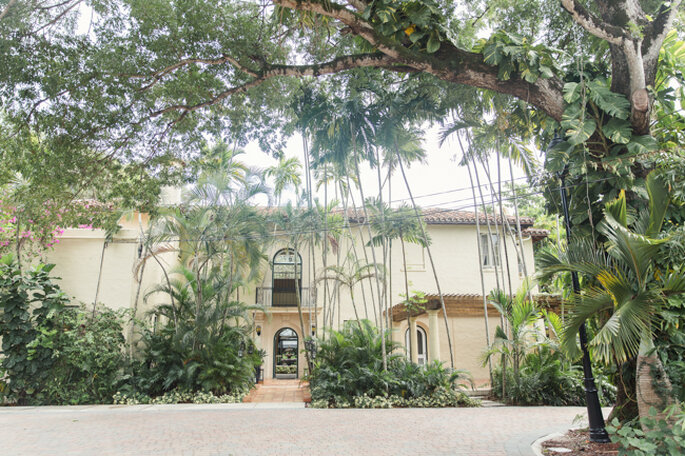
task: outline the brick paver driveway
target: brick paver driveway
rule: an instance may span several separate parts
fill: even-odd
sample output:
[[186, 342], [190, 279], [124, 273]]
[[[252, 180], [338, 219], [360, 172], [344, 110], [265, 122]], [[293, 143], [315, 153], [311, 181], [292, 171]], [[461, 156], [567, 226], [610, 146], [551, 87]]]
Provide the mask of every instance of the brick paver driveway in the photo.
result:
[[315, 455], [510, 455], [531, 454], [530, 444], [540, 436], [566, 429], [572, 425], [575, 417], [585, 412], [584, 408], [524, 407], [461, 408], [455, 409], [326, 410], [305, 409], [302, 404], [235, 404], [223, 405], [111, 406], [75, 407], [0, 408], [0, 451], [2, 455]]

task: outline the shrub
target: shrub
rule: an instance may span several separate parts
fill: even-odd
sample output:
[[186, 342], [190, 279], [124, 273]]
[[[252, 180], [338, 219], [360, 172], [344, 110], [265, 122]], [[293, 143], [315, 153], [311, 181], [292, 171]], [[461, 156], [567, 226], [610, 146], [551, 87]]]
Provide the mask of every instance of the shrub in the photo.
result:
[[[475, 405], [474, 401], [469, 400], [463, 393], [456, 391], [457, 382], [465, 375], [463, 371], [451, 371], [437, 362], [424, 367], [413, 364], [400, 355], [388, 355], [388, 371], [383, 371], [381, 337], [377, 329], [366, 319], [359, 323], [349, 324], [339, 332], [332, 331], [329, 339], [321, 342], [309, 380], [312, 397], [312, 407], [331, 407], [344, 408], [351, 407], [370, 408], [399, 407], [436, 407], [466, 405]], [[396, 346], [388, 337], [386, 332], [386, 346], [389, 352]]]
[[110, 403], [112, 395], [124, 380], [124, 368], [127, 362], [123, 332], [125, 313], [101, 307], [96, 313], [82, 308], [65, 308], [54, 316], [53, 330], [49, 331], [39, 328], [40, 335], [30, 344], [29, 354], [39, 349], [51, 349], [53, 354], [53, 363], [43, 391], [45, 402], [59, 404]]
[[[512, 368], [506, 368], [506, 403], [518, 405], [548, 405], [557, 406], [584, 405], [586, 400], [583, 382], [583, 373], [581, 367], [572, 365], [564, 360], [561, 353], [552, 349], [548, 346], [541, 345], [537, 351], [529, 353], [523, 358], [517, 375]], [[603, 378], [596, 378], [596, 383], [600, 392], [600, 400], [605, 404], [612, 404], [615, 400], [616, 388]], [[495, 397], [502, 399], [502, 369], [499, 367], [493, 370], [493, 383], [492, 390]]]
[[208, 335], [198, 343], [189, 343], [187, 335], [192, 329], [186, 328], [179, 330], [173, 325], [167, 325], [156, 331], [146, 330], [143, 337], [143, 361], [134, 369], [131, 390], [153, 396], [159, 396], [177, 389], [194, 392], [206, 391], [219, 395], [228, 394], [251, 386], [254, 381], [255, 366], [260, 364], [261, 359], [258, 353], [248, 354], [246, 349], [241, 355], [239, 346], [246, 343], [242, 332], [228, 326], [223, 333]]
[[130, 405], [147, 404], [174, 404], [183, 403], [206, 404], [229, 403], [240, 403], [249, 391], [247, 390], [238, 390], [232, 394], [216, 395], [210, 392], [193, 392], [177, 390], [172, 390], [160, 396], [152, 397], [142, 393], [126, 393], [118, 392], [113, 395], [112, 400], [114, 404]]
[[217, 395], [227, 394], [252, 385], [254, 381], [255, 367], [261, 364], [261, 356], [247, 336], [248, 328], [239, 324], [250, 320], [246, 304], [229, 299], [232, 289], [230, 279], [218, 268], [204, 275], [180, 265], [172, 273], [173, 280], [154, 288], [147, 296], [160, 292], [169, 298], [169, 304], [158, 305], [152, 313], [163, 324], [158, 328], [144, 328], [142, 334], [142, 362], [137, 365], [133, 375], [134, 380], [127, 392], [134, 392], [157, 396], [173, 390], [212, 392]]
[[89, 311], [67, 307], [69, 300], [48, 275], [55, 265], [39, 265], [29, 270], [22, 271], [11, 256], [4, 256], [0, 262], [0, 332], [4, 357], [0, 366], [6, 379], [3, 389], [8, 400], [23, 404], [69, 404], [109, 402], [113, 393], [122, 379], [125, 360], [123, 348], [124, 340], [122, 333], [123, 316], [110, 310]]
[[655, 407], [651, 408], [648, 417], [622, 424], [615, 418], [607, 429], [613, 442], [620, 443], [619, 456], [645, 456], [649, 455], [666, 456], [682, 454], [685, 443], [685, 408], [681, 405], [673, 408], [668, 415], [670, 419], [657, 419], [657, 413]]

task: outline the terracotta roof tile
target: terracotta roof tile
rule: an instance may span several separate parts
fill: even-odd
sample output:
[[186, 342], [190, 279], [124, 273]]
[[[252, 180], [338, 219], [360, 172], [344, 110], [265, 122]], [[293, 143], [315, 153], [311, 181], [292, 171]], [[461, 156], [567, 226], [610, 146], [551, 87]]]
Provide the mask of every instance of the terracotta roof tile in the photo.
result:
[[[468, 211], [462, 211], [443, 208], [420, 208], [424, 221], [428, 224], [432, 224], [461, 225], [459, 224], [471, 225], [476, 223], [476, 217], [474, 212]], [[359, 223], [364, 219], [362, 212], [358, 209], [356, 212], [351, 208], [348, 212], [351, 221]], [[528, 217], [520, 217], [520, 222], [522, 227], [529, 227], [533, 225], [535, 219]], [[502, 223], [502, 218], [498, 216], [487, 215], [491, 223], [497, 222], [498, 224]], [[479, 220], [482, 225], [486, 223], [486, 213], [478, 213]], [[510, 225], [515, 225], [516, 221], [515, 216], [505, 216]]]

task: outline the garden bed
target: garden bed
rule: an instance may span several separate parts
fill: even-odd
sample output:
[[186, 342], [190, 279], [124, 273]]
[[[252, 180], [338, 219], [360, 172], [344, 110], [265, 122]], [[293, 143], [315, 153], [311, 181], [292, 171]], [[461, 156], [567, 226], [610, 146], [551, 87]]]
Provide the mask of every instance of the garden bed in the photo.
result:
[[542, 450], [542, 454], [552, 456], [581, 456], [599, 456], [618, 455], [619, 443], [600, 443], [590, 442], [589, 430], [570, 430], [565, 435], [547, 440], [541, 443]]

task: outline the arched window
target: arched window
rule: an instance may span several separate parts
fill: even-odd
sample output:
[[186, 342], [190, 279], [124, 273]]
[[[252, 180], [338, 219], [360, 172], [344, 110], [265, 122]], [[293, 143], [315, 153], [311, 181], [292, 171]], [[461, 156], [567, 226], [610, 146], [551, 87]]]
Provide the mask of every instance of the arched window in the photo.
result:
[[[427, 336], [425, 331], [422, 327], [417, 325], [416, 327], [417, 335], [417, 346], [418, 356], [416, 362], [420, 365], [427, 365]], [[407, 349], [407, 355], [410, 359], [410, 334], [408, 328], [405, 333], [405, 345]]]
[[283, 328], [276, 333], [274, 340], [274, 378], [297, 378], [298, 374], [298, 335], [292, 328]]
[[282, 249], [276, 253], [273, 259], [272, 268], [273, 272], [272, 281], [272, 306], [297, 306], [297, 288], [301, 293], [302, 285], [302, 261], [301, 256], [291, 249]]

